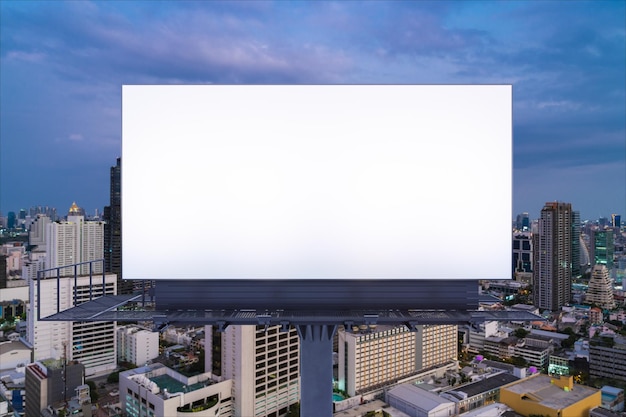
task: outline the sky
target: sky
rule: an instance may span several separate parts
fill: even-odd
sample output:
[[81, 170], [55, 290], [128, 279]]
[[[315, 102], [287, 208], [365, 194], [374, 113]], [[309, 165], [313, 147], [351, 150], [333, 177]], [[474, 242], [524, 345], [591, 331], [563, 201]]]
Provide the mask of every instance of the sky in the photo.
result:
[[[306, 2], [120, 1], [112, 2], [0, 1], [0, 213], [5, 216], [8, 212], [39, 205], [55, 207], [63, 215], [74, 201], [91, 214], [109, 204], [109, 171], [121, 153], [121, 85], [132, 84], [513, 84], [513, 214], [527, 212], [536, 219], [545, 201], [569, 201], [585, 220], [617, 213], [626, 218], [626, 1], [524, 1]], [[165, 218], [174, 219], [175, 213], [163, 213]], [[460, 207], [458, 220], [465, 220]]]

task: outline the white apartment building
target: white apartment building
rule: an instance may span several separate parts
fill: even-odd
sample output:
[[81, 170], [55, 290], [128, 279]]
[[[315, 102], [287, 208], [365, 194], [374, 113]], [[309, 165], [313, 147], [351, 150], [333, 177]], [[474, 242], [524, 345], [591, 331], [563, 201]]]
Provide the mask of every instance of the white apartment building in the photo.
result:
[[[245, 417], [278, 417], [284, 415], [292, 404], [299, 402], [300, 398], [299, 363], [299, 337], [294, 327], [284, 333], [279, 326], [271, 326], [266, 330], [264, 326], [241, 326], [231, 325], [222, 333], [221, 340], [222, 378], [232, 380], [234, 407], [234, 416]], [[212, 326], [205, 326], [206, 361], [210, 364], [212, 345]], [[211, 369], [208, 364], [205, 369]]]
[[90, 289], [90, 276], [81, 276], [76, 278], [76, 286], [74, 277], [61, 277], [58, 282], [56, 278], [41, 279], [41, 297], [39, 297], [37, 281], [29, 281], [29, 297], [31, 301], [27, 312], [28, 328], [25, 342], [32, 348], [35, 361], [51, 358], [60, 359], [65, 356], [69, 360], [76, 360], [84, 365], [87, 376], [111, 372], [117, 367], [115, 322], [79, 322], [57, 321], [41, 321], [37, 319], [37, 309], [39, 304], [41, 317], [47, 317], [57, 312], [57, 299], [59, 312], [90, 300], [90, 291], [94, 299], [104, 294], [115, 295], [117, 280], [115, 274], [106, 274], [103, 288], [101, 275], [93, 277], [91, 290]]
[[[96, 221], [85, 221], [84, 216], [76, 214], [81, 211], [74, 202], [71, 208], [66, 221], [51, 222], [46, 225], [45, 241], [46, 245], [46, 269], [60, 267], [104, 258], [104, 222]], [[79, 275], [90, 275], [90, 264], [84, 264], [76, 270]], [[92, 274], [103, 273], [103, 262], [93, 263]], [[61, 269], [61, 276], [74, 275], [74, 267]]]
[[117, 346], [118, 360], [132, 363], [139, 366], [146, 364], [149, 361], [159, 356], [159, 333], [137, 326], [130, 325], [126, 326], [118, 327], [117, 332]]

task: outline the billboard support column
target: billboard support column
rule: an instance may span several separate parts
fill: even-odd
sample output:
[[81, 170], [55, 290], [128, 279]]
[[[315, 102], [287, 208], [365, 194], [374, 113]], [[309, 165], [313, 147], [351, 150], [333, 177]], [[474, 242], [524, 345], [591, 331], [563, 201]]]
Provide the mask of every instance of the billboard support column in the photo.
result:
[[300, 373], [301, 377], [300, 388], [300, 409], [302, 417], [321, 417], [333, 415], [332, 390], [332, 380], [333, 376], [332, 357], [333, 337], [337, 329], [337, 325], [312, 324], [296, 325], [297, 330], [300, 337]]

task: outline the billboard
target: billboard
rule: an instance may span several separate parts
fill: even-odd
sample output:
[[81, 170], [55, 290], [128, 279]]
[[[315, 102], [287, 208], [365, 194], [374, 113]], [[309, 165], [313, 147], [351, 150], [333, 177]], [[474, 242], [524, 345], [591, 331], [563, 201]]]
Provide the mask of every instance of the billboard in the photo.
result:
[[123, 270], [125, 279], [306, 280], [465, 280], [510, 278], [512, 179], [512, 87], [508, 85], [124, 85], [122, 92], [122, 226]]

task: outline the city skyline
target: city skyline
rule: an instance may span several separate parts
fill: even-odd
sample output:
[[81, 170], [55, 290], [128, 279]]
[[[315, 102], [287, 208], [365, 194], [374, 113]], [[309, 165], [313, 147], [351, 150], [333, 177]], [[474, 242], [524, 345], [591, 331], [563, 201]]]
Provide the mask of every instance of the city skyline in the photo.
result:
[[512, 216], [525, 211], [536, 220], [545, 201], [566, 201], [586, 219], [626, 213], [626, 107], [625, 2], [352, 2], [345, 3], [185, 2], [128, 2], [1, 2], [0, 7], [0, 105], [0, 213], [41, 205], [56, 207], [60, 216], [75, 200], [89, 215], [109, 204], [109, 173], [121, 151], [121, 85], [129, 84], [513, 84], [514, 159]]

